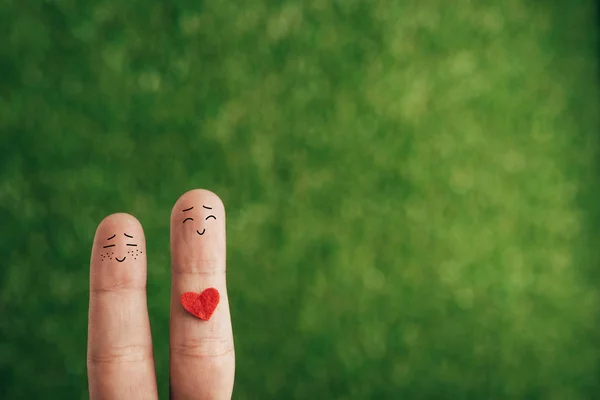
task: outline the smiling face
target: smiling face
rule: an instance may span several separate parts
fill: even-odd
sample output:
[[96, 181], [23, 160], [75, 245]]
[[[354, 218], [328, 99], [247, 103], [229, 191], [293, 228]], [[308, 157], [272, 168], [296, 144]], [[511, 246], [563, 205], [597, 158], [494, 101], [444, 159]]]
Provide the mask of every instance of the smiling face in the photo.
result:
[[184, 214], [183, 221], [182, 223], [185, 225], [187, 224], [195, 230], [197, 234], [201, 236], [205, 234], [208, 221], [213, 219], [216, 220], [216, 216], [212, 212], [212, 207], [202, 205], [202, 209], [197, 210], [196, 213], [193, 212], [194, 208], [193, 206], [182, 210]]
[[123, 233], [126, 242], [124, 248], [122, 248], [115, 243], [116, 233], [105, 240], [107, 244], [103, 246], [102, 252], [100, 255], [102, 261], [112, 260], [113, 258], [120, 263], [124, 262], [128, 257], [137, 261], [137, 257], [144, 253], [139, 250], [133, 236], [126, 233]]

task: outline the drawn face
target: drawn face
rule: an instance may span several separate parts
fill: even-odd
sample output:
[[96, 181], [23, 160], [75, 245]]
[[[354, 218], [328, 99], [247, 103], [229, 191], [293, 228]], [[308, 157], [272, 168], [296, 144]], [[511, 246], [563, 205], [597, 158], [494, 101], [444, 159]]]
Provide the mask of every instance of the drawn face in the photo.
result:
[[[209, 211], [202, 213], [207, 215], [206, 217], [198, 216], [197, 219], [199, 219], [203, 222], [199, 223], [195, 222], [196, 221], [191, 215], [193, 214], [184, 214], [184, 218], [183, 222], [184, 226], [186, 223], [193, 227], [197, 234], [201, 236], [206, 233], [206, 229], [207, 221], [211, 219], [216, 220], [216, 216], [211, 213], [212, 208], [202, 204], [202, 208]], [[194, 209], [194, 206], [183, 210], [181, 210], [185, 213], [190, 211]], [[197, 229], [201, 227], [201, 230]]]
[[[103, 251], [100, 255], [102, 261], [111, 260], [114, 258], [117, 262], [121, 263], [125, 261], [129, 255], [130, 259], [132, 258], [136, 260], [139, 255], [144, 253], [138, 249], [136, 243], [126, 243], [125, 249], [119, 249], [115, 243], [111, 243], [116, 237], [118, 235], [114, 234], [106, 240], [108, 244], [103, 246]], [[126, 238], [126, 242], [134, 242], [133, 236], [123, 233]], [[126, 255], [124, 251], [124, 250], [126, 250]]]

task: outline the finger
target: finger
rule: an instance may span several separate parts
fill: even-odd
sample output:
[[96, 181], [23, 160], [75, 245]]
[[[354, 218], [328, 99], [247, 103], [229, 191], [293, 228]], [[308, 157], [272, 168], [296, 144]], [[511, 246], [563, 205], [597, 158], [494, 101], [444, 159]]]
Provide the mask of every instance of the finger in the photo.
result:
[[[233, 387], [235, 363], [233, 338], [225, 278], [226, 260], [225, 209], [221, 201], [213, 192], [198, 189], [186, 193], [176, 202], [171, 215], [171, 238], [172, 272], [170, 336], [171, 368], [171, 391], [173, 399], [222, 399], [231, 398]], [[188, 292], [200, 293], [209, 288], [215, 288], [221, 298], [211, 317], [207, 321], [197, 318], [184, 309], [181, 302], [182, 294]]]
[[114, 214], [105, 218], [97, 228], [92, 251], [90, 270], [90, 295], [88, 333], [88, 348], [87, 361], [90, 399], [156, 399], [157, 395], [150, 326], [148, 316], [146, 298], [146, 249], [143, 229], [137, 219], [127, 214]]

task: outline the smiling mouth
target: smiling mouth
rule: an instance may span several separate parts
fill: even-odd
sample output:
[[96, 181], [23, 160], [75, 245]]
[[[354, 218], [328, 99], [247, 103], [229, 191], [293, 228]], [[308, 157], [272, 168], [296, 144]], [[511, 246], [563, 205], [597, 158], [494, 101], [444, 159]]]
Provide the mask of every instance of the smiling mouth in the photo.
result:
[[202, 232], [199, 232], [197, 229], [196, 231], [199, 235], [203, 235], [205, 233], [205, 229], [203, 229]]
[[125, 255], [121, 261], [118, 257], [115, 257], [115, 259], [119, 262], [123, 262], [126, 258], [126, 257]]

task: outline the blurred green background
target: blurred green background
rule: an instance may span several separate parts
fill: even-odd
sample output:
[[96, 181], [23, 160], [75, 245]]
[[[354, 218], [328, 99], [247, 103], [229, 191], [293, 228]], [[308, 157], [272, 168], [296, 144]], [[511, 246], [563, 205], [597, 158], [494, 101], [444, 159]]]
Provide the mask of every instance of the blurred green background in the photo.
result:
[[107, 214], [122, 211], [135, 214], [146, 228], [149, 264], [148, 293], [161, 398], [168, 398], [169, 216], [171, 205], [184, 191], [203, 186], [221, 195], [228, 210], [228, 279], [237, 357], [235, 399], [500, 398], [588, 399], [600, 392], [600, 210], [598, 25], [595, 1], [378, 0], [232, 1], [1, 0], [0, 15], [0, 399], [87, 398], [86, 353], [89, 249], [96, 225]]

